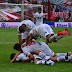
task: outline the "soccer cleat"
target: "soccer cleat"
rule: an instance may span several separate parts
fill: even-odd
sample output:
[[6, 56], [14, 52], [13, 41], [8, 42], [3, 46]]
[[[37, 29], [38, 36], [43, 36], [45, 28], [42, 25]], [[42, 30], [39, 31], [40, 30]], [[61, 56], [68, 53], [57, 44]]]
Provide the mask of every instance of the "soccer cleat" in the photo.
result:
[[70, 36], [71, 36], [71, 33], [66, 29], [64, 29], [64, 33]]
[[60, 35], [65, 35], [66, 37], [66, 34], [61, 32], [62, 31], [57, 31], [57, 34]]

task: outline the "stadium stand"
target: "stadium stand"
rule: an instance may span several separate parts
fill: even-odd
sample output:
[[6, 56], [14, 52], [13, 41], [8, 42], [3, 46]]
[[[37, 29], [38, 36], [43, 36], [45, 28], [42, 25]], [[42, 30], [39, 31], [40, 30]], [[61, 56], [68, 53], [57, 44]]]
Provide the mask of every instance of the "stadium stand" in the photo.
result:
[[[71, 17], [71, 10], [72, 2], [70, 2], [66, 0], [63, 0], [65, 1], [61, 2], [61, 5], [55, 4], [58, 2], [55, 3], [51, 2], [52, 1], [54, 0], [50, 0], [50, 20], [53, 21], [55, 21], [55, 17], [56, 19], [59, 15], [60, 18], [64, 17], [64, 21], [71, 21], [72, 20]], [[39, 4], [43, 5], [43, 11], [44, 13], [48, 13], [48, 0], [25, 0], [25, 2], [23, 3], [28, 4]], [[30, 12], [25, 12], [25, 16], [26, 14], [25, 19], [30, 19], [30, 17], [33, 17], [33, 14]], [[7, 0], [9, 4], [10, 3], [13, 3], [18, 4], [16, 3], [20, 4], [22, 0]], [[47, 14], [44, 19], [45, 20], [47, 21], [48, 19], [48, 14]], [[7, 2], [5, 0], [1, 1], [3, 0], [0, 0], [0, 3], [5, 2]], [[8, 15], [6, 16], [5, 14], [4, 16], [4, 20], [7, 20], [5, 19]], [[1, 15], [2, 14], [4, 14], [0, 12], [0, 15], [0, 16], [2, 16], [4, 15]], [[13, 14], [16, 15], [19, 13], [17, 12], [15, 13]], [[10, 19], [7, 18], [8, 21]], [[19, 16], [21, 16], [20, 13]], [[28, 16], [29, 16], [29, 17], [28, 18]]]

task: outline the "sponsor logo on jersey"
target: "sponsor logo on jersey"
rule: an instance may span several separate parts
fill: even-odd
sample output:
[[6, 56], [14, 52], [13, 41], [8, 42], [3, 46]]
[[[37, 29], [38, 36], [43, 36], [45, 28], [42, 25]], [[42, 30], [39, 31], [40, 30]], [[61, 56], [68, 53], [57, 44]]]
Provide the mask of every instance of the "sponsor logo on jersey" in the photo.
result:
[[44, 34], [48, 33], [46, 32], [45, 30]]
[[31, 42], [31, 44], [30, 42], [28, 46], [35, 45], [37, 43], [35, 42]]

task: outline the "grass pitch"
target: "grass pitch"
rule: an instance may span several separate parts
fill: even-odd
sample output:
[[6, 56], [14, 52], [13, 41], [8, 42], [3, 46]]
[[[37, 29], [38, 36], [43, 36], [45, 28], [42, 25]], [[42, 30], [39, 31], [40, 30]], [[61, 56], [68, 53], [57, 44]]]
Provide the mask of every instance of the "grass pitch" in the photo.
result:
[[[0, 72], [72, 72], [71, 67], [72, 69], [72, 63], [68, 62], [60, 63], [62, 62], [58, 63], [55, 63], [54, 66], [42, 65], [36, 65], [32, 63], [17, 63], [11, 64], [10, 61], [10, 54], [13, 53], [17, 53], [17, 51], [13, 50], [13, 45], [18, 42], [17, 29], [15, 28], [12, 28], [8, 29], [0, 29]], [[49, 44], [49, 47], [56, 53], [60, 53], [58, 52], [62, 53], [65, 53], [69, 51], [71, 51], [72, 53], [72, 36], [67, 36], [69, 35], [65, 36], [60, 40], [56, 43], [52, 42], [54, 43]], [[57, 30], [63, 31], [65, 29], [63, 28], [53, 28], [54, 32], [56, 33]], [[71, 33], [72, 35], [72, 28], [67, 28]], [[40, 41], [40, 39], [39, 39], [36, 41]]]

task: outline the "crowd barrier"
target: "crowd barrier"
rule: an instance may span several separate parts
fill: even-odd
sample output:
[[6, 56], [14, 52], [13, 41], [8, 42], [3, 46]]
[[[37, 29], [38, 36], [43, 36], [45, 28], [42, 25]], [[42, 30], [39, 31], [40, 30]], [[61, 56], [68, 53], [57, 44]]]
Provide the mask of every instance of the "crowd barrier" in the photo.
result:
[[[72, 22], [43, 22], [46, 24], [50, 25], [52, 27], [72, 27]], [[19, 22], [0, 22], [0, 27], [4, 27], [2, 28], [9, 27], [19, 27], [17, 26], [21, 23]]]

